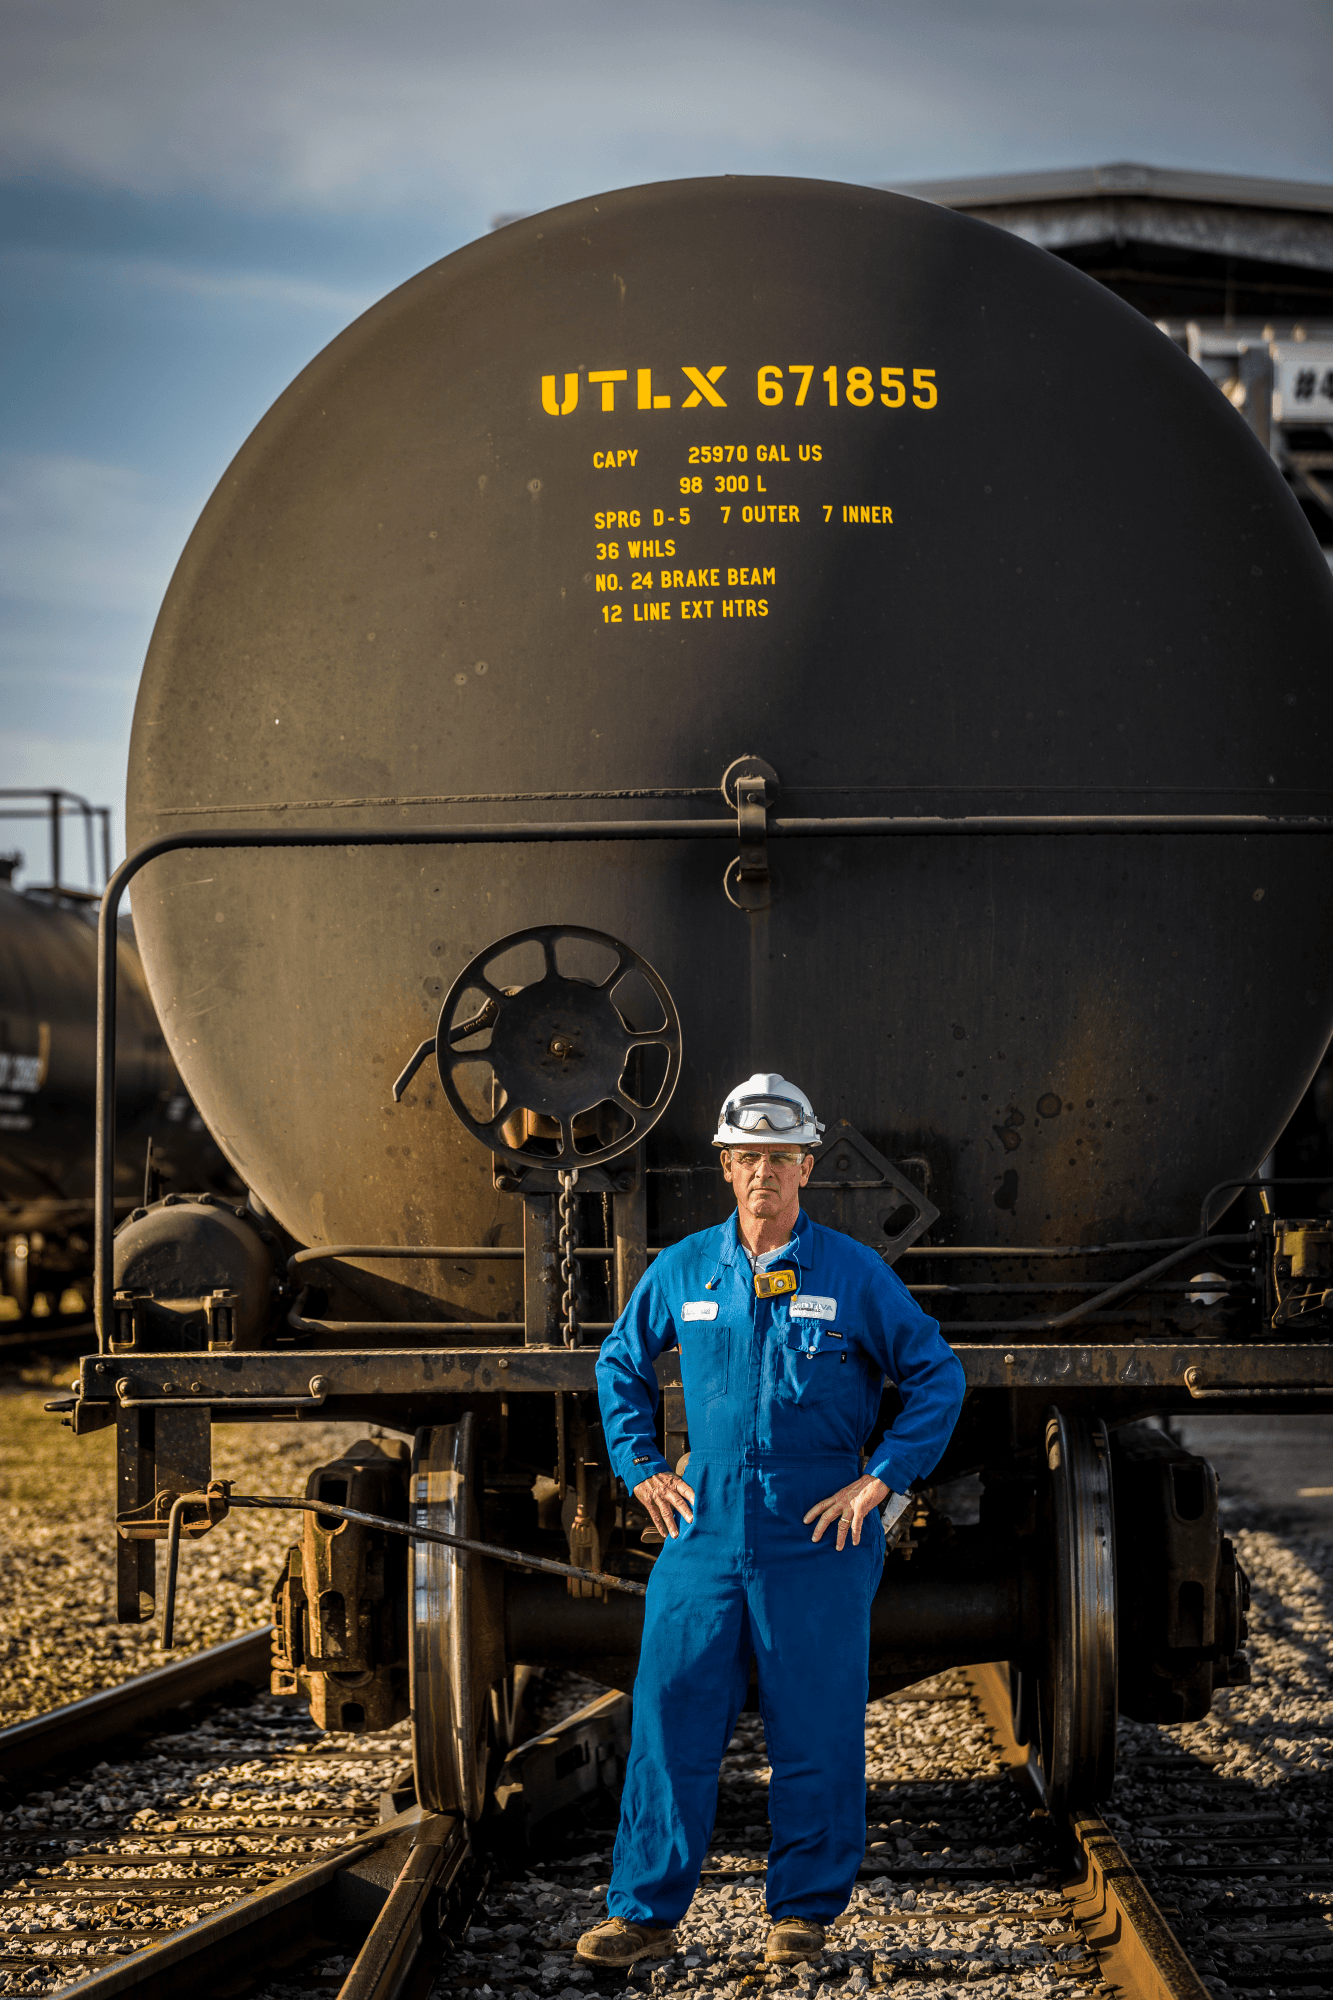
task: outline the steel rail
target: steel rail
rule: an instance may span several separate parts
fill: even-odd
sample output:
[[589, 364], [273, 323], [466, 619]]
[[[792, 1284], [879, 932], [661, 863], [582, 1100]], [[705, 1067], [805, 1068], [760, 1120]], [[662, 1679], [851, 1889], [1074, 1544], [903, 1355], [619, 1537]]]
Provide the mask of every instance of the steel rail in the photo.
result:
[[269, 1679], [271, 1627], [266, 1626], [167, 1664], [115, 1686], [0, 1730], [0, 1773], [10, 1781], [54, 1764], [194, 1700], [217, 1693], [238, 1682], [265, 1687]]
[[[128, 856], [106, 883], [99, 909], [97, 1073], [95, 1167], [95, 1315], [101, 1351], [109, 1351], [113, 1301], [111, 1245], [114, 1178], [118, 912], [126, 888], [149, 862], [174, 852], [231, 849], [359, 849], [381, 847], [591, 843], [641, 839], [740, 841], [739, 814], [736, 819], [605, 820], [503, 823], [355, 830], [323, 828], [254, 830], [204, 829], [156, 837]], [[1229, 814], [1082, 814], [768, 818], [764, 831], [773, 838], [1070, 836], [1174, 835], [1326, 835], [1333, 831], [1333, 818]]]
[[[209, 1993], [261, 1965], [272, 1966], [337, 1940], [337, 1878], [344, 1870], [405, 1833], [412, 1834], [425, 1816], [415, 1807], [304, 1867], [194, 1923], [148, 1943], [128, 1957], [62, 1989], [73, 2000], [115, 2000], [130, 1993], [138, 2000], [180, 2000], [181, 1992]], [[456, 1838], [467, 1847], [467, 1830], [455, 1821]]]
[[[1127, 2000], [1212, 2000], [1210, 1995], [1161, 1910], [1106, 1823], [1092, 1810], [1073, 1808], [1064, 1822], [1078, 1861], [1078, 1872], [1060, 1883], [1072, 1919], [1108, 1984]], [[1042, 1781], [1034, 1750], [1015, 1741], [1007, 1666], [1000, 1662], [966, 1668], [966, 1676], [994, 1734], [1002, 1759], [1029, 1800], [1042, 1795]]]
[[470, 1850], [466, 1825], [455, 1815], [424, 1813], [406, 1858], [373, 1925], [340, 1990], [338, 2000], [397, 2000], [409, 1991], [415, 1974], [438, 1954], [439, 1940], [447, 1925], [441, 1920], [469, 1860]]

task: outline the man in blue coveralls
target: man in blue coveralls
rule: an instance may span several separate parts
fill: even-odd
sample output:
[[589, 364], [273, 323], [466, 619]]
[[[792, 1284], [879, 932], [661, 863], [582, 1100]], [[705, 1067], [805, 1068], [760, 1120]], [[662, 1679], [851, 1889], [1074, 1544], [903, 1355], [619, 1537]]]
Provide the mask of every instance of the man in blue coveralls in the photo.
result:
[[[937, 1327], [873, 1250], [811, 1221], [799, 1207], [822, 1128], [805, 1093], [776, 1074], [755, 1074], [726, 1100], [714, 1141], [737, 1202], [736, 1215], [661, 1252], [602, 1346], [596, 1374], [611, 1464], [666, 1538], [649, 1582], [628, 1765], [606, 1919], [579, 1938], [578, 1956], [605, 1969], [671, 1955], [713, 1831], [721, 1759], [731, 1738], [755, 1659], [771, 1774], [767, 1904], [772, 1923], [766, 1957], [783, 1964], [814, 1957], [824, 1948], [824, 1926], [846, 1907], [864, 1850], [864, 1735], [871, 1605], [885, 1558], [879, 1507], [937, 1465], [964, 1397], [963, 1369]], [[656, 1356], [678, 1345], [690, 1441], [688, 1485], [655, 1444]], [[862, 1450], [876, 1420], [886, 1375], [897, 1388], [903, 1409], [864, 1468]]]

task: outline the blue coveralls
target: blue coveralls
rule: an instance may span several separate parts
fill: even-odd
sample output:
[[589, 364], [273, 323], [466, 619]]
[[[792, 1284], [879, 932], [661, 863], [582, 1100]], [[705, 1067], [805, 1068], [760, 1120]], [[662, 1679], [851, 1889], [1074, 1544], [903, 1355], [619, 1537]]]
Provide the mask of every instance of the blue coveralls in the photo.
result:
[[861, 1473], [860, 1452], [878, 1414], [885, 1374], [897, 1385], [904, 1408], [864, 1469], [900, 1493], [940, 1461], [965, 1392], [962, 1368], [937, 1327], [873, 1250], [800, 1214], [791, 1249], [770, 1268], [796, 1271], [797, 1293], [760, 1299], [734, 1217], [663, 1251], [601, 1346], [597, 1371], [602, 1417], [613, 1469], [629, 1489], [667, 1466], [653, 1434], [658, 1390], [653, 1361], [665, 1348], [679, 1345], [690, 1446], [687, 1480], [696, 1493], [693, 1522], [665, 1544], [652, 1570], [634, 1699], [633, 1732], [608, 1902], [611, 1915], [654, 1926], [674, 1924], [690, 1904], [714, 1825], [720, 1764], [745, 1697], [754, 1656], [771, 1770], [767, 1900], [770, 1913], [829, 1921], [846, 1906], [864, 1850], [864, 1734], [871, 1604], [885, 1561], [883, 1535], [872, 1515], [857, 1546], [836, 1550], [836, 1522], [816, 1545], [801, 1516]]

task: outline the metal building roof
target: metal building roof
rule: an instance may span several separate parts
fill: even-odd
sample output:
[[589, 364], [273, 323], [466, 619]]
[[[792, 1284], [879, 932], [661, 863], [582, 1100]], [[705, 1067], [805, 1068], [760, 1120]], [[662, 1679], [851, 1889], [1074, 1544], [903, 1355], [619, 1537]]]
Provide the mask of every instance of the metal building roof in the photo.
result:
[[1162, 251], [1324, 271], [1333, 270], [1333, 186], [1121, 163], [1041, 172], [895, 184], [894, 190], [979, 216], [1049, 250], [1077, 257], [1102, 245], [1151, 245]]
[[1274, 180], [1126, 162], [1019, 174], [971, 177], [894, 184], [894, 190], [951, 207], [968, 209], [1009, 205], [1086, 200], [1090, 197], [1129, 196], [1214, 205], [1333, 213], [1333, 186], [1312, 182]]

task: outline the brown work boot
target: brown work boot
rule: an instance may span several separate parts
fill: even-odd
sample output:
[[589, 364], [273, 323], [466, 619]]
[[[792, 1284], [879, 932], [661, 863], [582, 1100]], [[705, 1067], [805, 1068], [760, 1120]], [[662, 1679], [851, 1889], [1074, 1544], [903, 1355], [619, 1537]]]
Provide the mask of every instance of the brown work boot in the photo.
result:
[[825, 1946], [825, 1928], [817, 1921], [797, 1916], [787, 1916], [777, 1920], [770, 1931], [765, 1950], [765, 1959], [781, 1964], [793, 1964], [817, 1958]]
[[617, 1917], [610, 1917], [584, 1933], [575, 1946], [576, 1956], [585, 1963], [604, 1968], [626, 1968], [643, 1959], [659, 1959], [671, 1956], [678, 1948], [676, 1935], [672, 1927], [637, 1924]]

